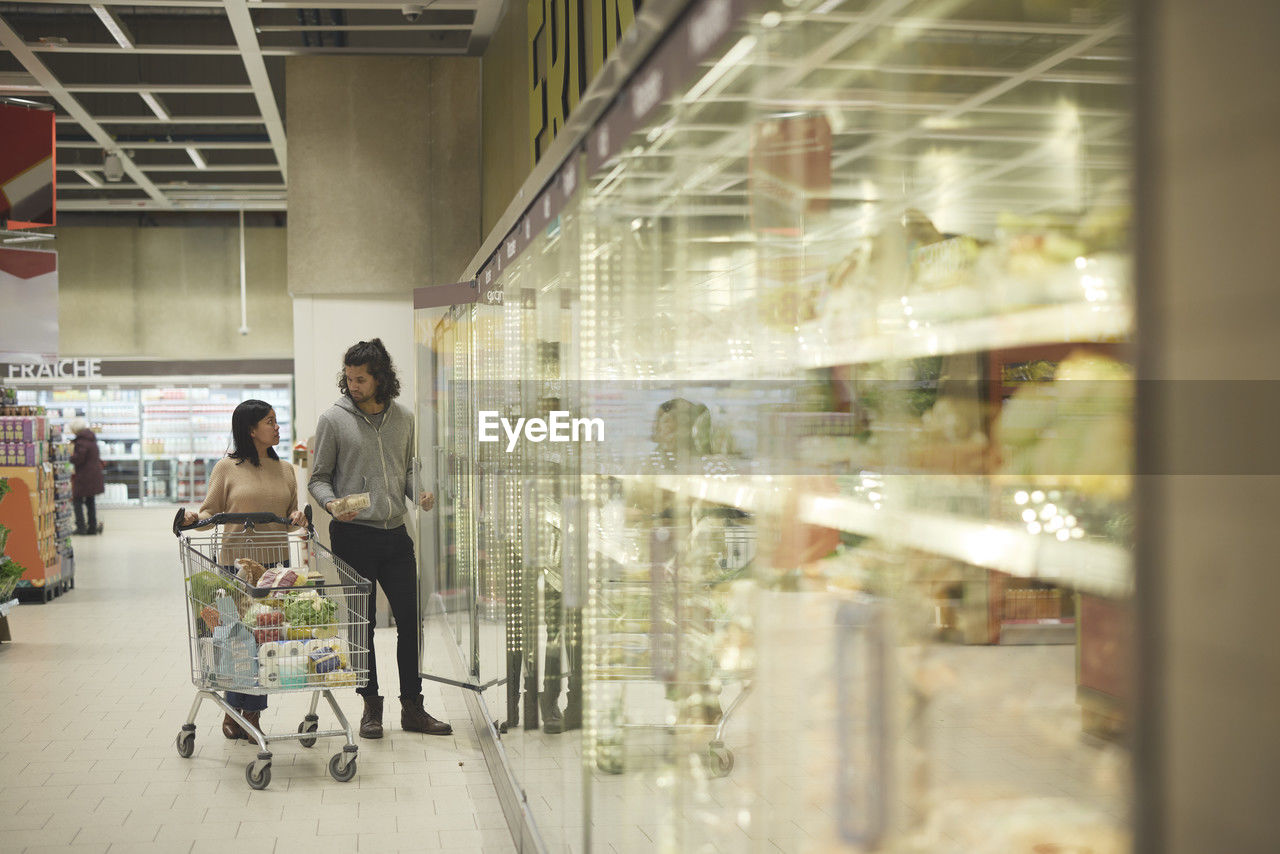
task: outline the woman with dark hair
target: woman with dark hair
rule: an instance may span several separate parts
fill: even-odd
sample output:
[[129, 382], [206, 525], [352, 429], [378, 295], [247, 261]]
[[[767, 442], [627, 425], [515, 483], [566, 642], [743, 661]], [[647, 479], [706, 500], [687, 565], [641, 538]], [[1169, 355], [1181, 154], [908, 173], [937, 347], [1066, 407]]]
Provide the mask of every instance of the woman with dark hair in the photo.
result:
[[[206, 496], [198, 512], [185, 511], [184, 524], [188, 525], [221, 513], [268, 512], [289, 520], [295, 526], [307, 525], [306, 517], [298, 507], [297, 483], [293, 465], [279, 458], [274, 448], [280, 441], [280, 431], [273, 408], [263, 400], [251, 399], [238, 404], [232, 415], [233, 450], [224, 458], [218, 461], [209, 475]], [[227, 691], [226, 701], [256, 727], [268, 699], [264, 696]], [[219, 562], [228, 566], [235, 560], [236, 526], [227, 526]], [[222, 730], [227, 739], [243, 739], [248, 737], [244, 730], [230, 715], [225, 715]], [[279, 523], [256, 525], [256, 533], [285, 530]], [[287, 550], [282, 549], [280, 561], [287, 560]]]

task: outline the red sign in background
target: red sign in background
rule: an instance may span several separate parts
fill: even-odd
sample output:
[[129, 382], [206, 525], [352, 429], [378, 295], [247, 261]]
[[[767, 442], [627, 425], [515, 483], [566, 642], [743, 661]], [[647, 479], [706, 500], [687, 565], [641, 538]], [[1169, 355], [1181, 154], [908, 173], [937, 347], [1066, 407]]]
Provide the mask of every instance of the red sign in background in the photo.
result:
[[52, 225], [56, 223], [55, 204], [55, 117], [52, 111], [0, 103], [0, 218], [0, 222], [7, 222], [7, 228], [24, 228]]

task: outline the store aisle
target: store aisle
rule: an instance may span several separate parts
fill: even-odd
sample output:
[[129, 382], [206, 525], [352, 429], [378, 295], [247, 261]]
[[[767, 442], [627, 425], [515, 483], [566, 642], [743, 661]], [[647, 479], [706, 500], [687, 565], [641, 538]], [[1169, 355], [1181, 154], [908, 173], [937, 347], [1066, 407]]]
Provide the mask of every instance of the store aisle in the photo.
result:
[[[174, 740], [193, 700], [176, 542], [168, 529], [173, 510], [119, 510], [102, 513], [107, 532], [101, 538], [77, 538], [77, 589], [47, 605], [23, 605], [10, 616], [14, 640], [0, 649], [0, 852], [234, 852], [238, 854], [417, 850], [510, 853], [514, 848], [461, 695], [427, 682], [425, 707], [453, 723], [455, 736], [439, 738], [401, 732], [397, 699], [387, 698], [387, 738], [361, 742], [357, 778], [344, 785], [329, 778], [325, 765], [342, 741], [329, 738], [310, 750], [285, 741], [273, 747], [272, 783], [266, 791], [250, 790], [243, 771], [256, 750], [246, 742], [227, 742], [220, 733], [221, 712], [205, 703], [198, 718], [195, 754], [185, 761], [176, 754]], [[306, 710], [307, 695], [274, 697], [262, 720], [269, 732], [295, 728]], [[375, 638], [382, 660], [394, 661], [394, 632], [383, 628]], [[337, 693], [346, 716], [358, 723], [361, 706], [353, 690]]]

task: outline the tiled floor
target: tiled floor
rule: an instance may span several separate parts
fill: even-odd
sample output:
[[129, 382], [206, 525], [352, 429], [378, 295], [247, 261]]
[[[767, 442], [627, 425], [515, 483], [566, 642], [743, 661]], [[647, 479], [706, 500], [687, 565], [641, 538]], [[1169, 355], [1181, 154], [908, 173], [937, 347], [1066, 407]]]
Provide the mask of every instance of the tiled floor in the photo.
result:
[[[178, 757], [173, 742], [194, 698], [189, 669], [184, 605], [175, 540], [168, 531], [172, 510], [117, 510], [105, 512], [106, 534], [99, 538], [77, 538], [77, 589], [49, 604], [21, 606], [9, 617], [14, 639], [0, 650], [0, 852], [233, 852], [237, 854], [413, 851], [510, 852], [515, 850], [463, 700], [456, 690], [425, 682], [426, 709], [452, 722], [456, 734], [445, 739], [401, 732], [395, 698], [387, 698], [387, 738], [359, 742], [358, 776], [344, 785], [329, 778], [325, 764], [343, 742], [330, 738], [309, 750], [287, 741], [273, 745], [272, 784], [264, 791], [252, 791], [243, 775], [256, 750], [244, 742], [227, 742], [220, 733], [221, 713], [207, 703], [198, 717], [195, 754], [188, 760]], [[268, 731], [294, 730], [305, 711], [306, 695], [274, 697], [262, 720]], [[336, 692], [347, 718], [358, 723], [361, 706], [353, 690]], [[376, 640], [381, 660], [394, 662], [394, 630], [381, 629]], [[332, 722], [321, 703], [321, 728]]]

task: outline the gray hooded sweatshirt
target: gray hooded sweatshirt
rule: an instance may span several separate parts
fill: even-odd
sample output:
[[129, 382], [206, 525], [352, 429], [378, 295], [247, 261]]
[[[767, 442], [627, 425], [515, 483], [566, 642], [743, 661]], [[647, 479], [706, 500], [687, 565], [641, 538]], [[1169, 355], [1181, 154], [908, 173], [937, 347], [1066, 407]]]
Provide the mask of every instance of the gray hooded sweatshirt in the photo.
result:
[[381, 529], [393, 529], [403, 524], [406, 511], [405, 498], [416, 500], [412, 462], [413, 456], [414, 427], [411, 413], [393, 400], [380, 415], [367, 416], [347, 396], [343, 396], [318, 418], [314, 461], [308, 487], [311, 494], [323, 507], [330, 501], [353, 494], [369, 492], [370, 506], [359, 511], [353, 523]]

